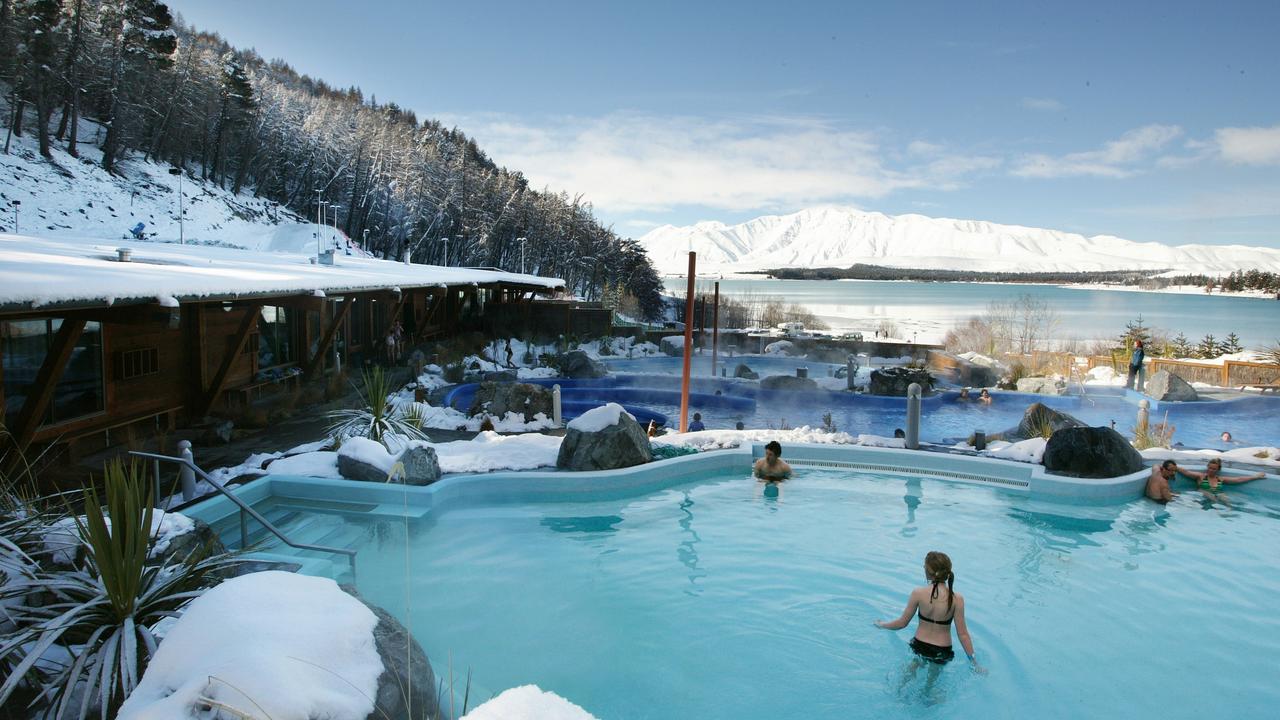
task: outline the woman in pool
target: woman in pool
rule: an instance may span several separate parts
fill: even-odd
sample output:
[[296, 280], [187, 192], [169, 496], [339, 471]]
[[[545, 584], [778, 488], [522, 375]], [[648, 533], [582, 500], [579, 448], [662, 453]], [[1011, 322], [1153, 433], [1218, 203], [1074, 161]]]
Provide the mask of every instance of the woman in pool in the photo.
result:
[[984, 388], [980, 391], [978, 399], [981, 403], [989, 404], [993, 401], [988, 389]]
[[907, 605], [902, 615], [894, 621], [876, 621], [876, 627], [897, 631], [907, 626], [915, 614], [920, 620], [910, 646], [919, 658], [913, 665], [913, 670], [922, 660], [941, 666], [954, 658], [951, 637], [951, 626], [954, 621], [957, 636], [975, 672], [985, 672], [977, 662], [965, 619], [965, 605], [963, 596], [953, 592], [954, 575], [949, 557], [942, 552], [932, 551], [926, 555], [924, 564], [925, 576], [930, 585], [914, 589], [910, 594]]
[[1214, 501], [1220, 501], [1228, 505], [1231, 504], [1224, 492], [1226, 485], [1242, 484], [1267, 477], [1261, 472], [1245, 476], [1220, 476], [1221, 466], [1221, 461], [1218, 457], [1208, 461], [1205, 471], [1201, 472], [1180, 469], [1180, 473], [1193, 480], [1207, 500]]

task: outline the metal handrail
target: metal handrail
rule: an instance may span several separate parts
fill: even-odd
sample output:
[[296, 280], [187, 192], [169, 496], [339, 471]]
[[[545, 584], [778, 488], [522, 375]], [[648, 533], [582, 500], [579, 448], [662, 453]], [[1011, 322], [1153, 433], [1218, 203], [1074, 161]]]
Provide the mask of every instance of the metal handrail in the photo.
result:
[[129, 455], [154, 460], [157, 488], [160, 482], [159, 473], [159, 462], [163, 461], [178, 464], [192, 471], [239, 507], [241, 549], [248, 549], [248, 537], [246, 521], [246, 514], [256, 520], [266, 529], [288, 546], [304, 550], [311, 550], [346, 555], [349, 561], [352, 575], [352, 582], [356, 583], [356, 559], [357, 551], [350, 549], [296, 542], [292, 540], [257, 511], [192, 462], [184, 458], [156, 454], [138, 451], [130, 451]]

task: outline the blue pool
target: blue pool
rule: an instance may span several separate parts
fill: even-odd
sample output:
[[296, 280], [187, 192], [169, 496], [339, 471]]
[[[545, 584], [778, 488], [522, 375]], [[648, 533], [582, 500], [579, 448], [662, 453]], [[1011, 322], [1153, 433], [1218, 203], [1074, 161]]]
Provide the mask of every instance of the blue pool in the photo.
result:
[[[360, 548], [359, 590], [406, 621], [442, 676], [450, 658], [455, 674], [473, 673], [472, 698], [531, 682], [575, 701], [600, 718], [1266, 717], [1280, 700], [1273, 659], [1280, 653], [1280, 617], [1258, 600], [1280, 594], [1274, 549], [1280, 544], [1280, 480], [1270, 479], [1232, 490], [1236, 508], [1209, 507], [1187, 492], [1166, 508], [1136, 499], [1105, 506], [1082, 507], [1049, 503], [1016, 491], [873, 471], [801, 466], [778, 497], [764, 493], [741, 469], [719, 469], [627, 496], [602, 481], [598, 491], [545, 494], [543, 501], [502, 482], [447, 480], [420, 507], [391, 500], [391, 489], [342, 491], [351, 498], [323, 501], [270, 497], [259, 502], [268, 515], [315, 542], [322, 538]], [[961, 660], [946, 667], [933, 688], [919, 678], [903, 682], [912, 627], [894, 634], [871, 626], [877, 618], [896, 618], [911, 587], [921, 583], [921, 558], [935, 548], [952, 554], [958, 591], [967, 598], [968, 623], [988, 676], [972, 675]], [[365, 504], [353, 501], [355, 491], [378, 494]], [[233, 537], [232, 523], [214, 521], [225, 537]]]
[[[888, 436], [906, 424], [906, 400], [823, 390], [814, 392], [762, 391], [757, 383], [706, 376], [692, 378], [690, 412], [700, 412], [708, 428], [732, 428], [740, 421], [748, 428], [819, 427], [828, 412], [837, 429], [854, 435], [866, 433]], [[979, 429], [989, 434], [1015, 428], [1029, 404], [1038, 401], [1098, 427], [1115, 423], [1116, 430], [1131, 437], [1138, 409], [1134, 397], [1125, 398], [1117, 388], [1091, 389], [1087, 395], [1049, 396], [995, 391], [993, 403], [959, 402], [955, 391], [946, 391], [924, 399], [920, 438], [930, 442], [951, 444]], [[1237, 446], [1280, 446], [1280, 396], [1254, 396], [1224, 401], [1162, 404], [1151, 413], [1152, 423], [1166, 420], [1175, 427], [1173, 441], [1191, 447], [1230, 449], [1220, 441], [1221, 432], [1230, 430]], [[644, 422], [657, 414], [675, 424], [680, 412], [679, 378], [661, 374], [618, 374], [599, 379], [585, 380], [548, 379], [531, 381], [548, 386], [560, 383], [568, 416], [593, 406], [615, 401], [626, 406]], [[462, 385], [446, 396], [446, 402], [461, 409], [469, 406], [475, 385]], [[810, 376], [819, 376], [813, 365]]]

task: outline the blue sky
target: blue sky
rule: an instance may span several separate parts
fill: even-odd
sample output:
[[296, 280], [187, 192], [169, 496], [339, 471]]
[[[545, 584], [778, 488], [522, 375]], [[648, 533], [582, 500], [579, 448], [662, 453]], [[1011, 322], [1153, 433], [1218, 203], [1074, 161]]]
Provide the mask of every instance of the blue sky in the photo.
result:
[[452, 124], [473, 135], [496, 162], [523, 171], [535, 185], [584, 195], [601, 219], [626, 235], [639, 235], [657, 224], [739, 220], [834, 203], [883, 212], [966, 218], [1172, 243], [1234, 243], [1280, 247], [1280, 2], [936, 2], [489, 2], [173, 0], [184, 20], [338, 86], [359, 85], [366, 93]]

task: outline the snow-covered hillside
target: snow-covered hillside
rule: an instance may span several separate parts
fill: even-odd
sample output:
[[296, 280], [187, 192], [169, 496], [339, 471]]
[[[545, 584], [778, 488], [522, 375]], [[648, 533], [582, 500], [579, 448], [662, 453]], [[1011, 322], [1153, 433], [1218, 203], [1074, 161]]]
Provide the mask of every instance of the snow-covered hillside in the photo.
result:
[[1090, 237], [1059, 231], [966, 220], [938, 219], [913, 214], [894, 216], [845, 208], [821, 207], [779, 216], [764, 216], [735, 226], [705, 221], [689, 227], [661, 226], [639, 239], [661, 274], [684, 274], [689, 250], [697, 251], [699, 272], [729, 272], [791, 267], [847, 267], [856, 263], [898, 267], [1026, 272], [1166, 269], [1205, 274], [1224, 274], [1239, 269], [1256, 269], [1280, 272], [1280, 250], [1234, 245], [1195, 245], [1171, 246], [1155, 243], [1140, 243], [1106, 235]]
[[[179, 241], [178, 202], [179, 177], [168, 174], [169, 166], [128, 157], [119, 164], [120, 176], [109, 175], [100, 166], [100, 154], [92, 141], [97, 125], [85, 122], [81, 135], [91, 141], [80, 144], [82, 158], [71, 157], [55, 142], [52, 163], [40, 157], [34, 137], [12, 138], [9, 154], [0, 154], [0, 232], [14, 232], [16, 200], [18, 232], [26, 235], [119, 240], [128, 236], [128, 230], [141, 221], [148, 239], [161, 242]], [[237, 195], [188, 175], [182, 178], [183, 234], [186, 242], [236, 246], [254, 250], [315, 254], [317, 245], [316, 224], [272, 202], [244, 192]], [[347, 242], [344, 234], [330, 227], [323, 230], [321, 240], [330, 245]]]

